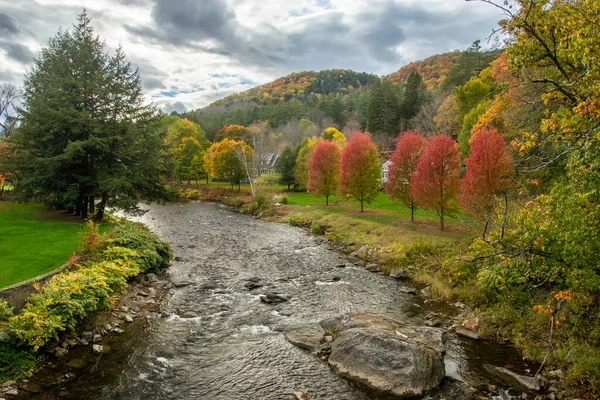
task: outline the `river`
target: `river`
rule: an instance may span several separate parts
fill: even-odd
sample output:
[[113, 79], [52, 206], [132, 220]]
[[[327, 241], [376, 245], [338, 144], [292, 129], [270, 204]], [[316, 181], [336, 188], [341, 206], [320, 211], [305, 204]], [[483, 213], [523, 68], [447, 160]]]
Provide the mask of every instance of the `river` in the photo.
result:
[[[329, 248], [321, 239], [308, 235], [304, 230], [286, 225], [266, 222], [235, 213], [222, 205], [194, 202], [151, 206], [145, 216], [137, 218], [172, 245], [176, 258], [167, 273], [170, 280], [182, 287], [173, 288], [159, 312], [130, 326], [126, 333], [114, 339], [111, 352], [101, 357], [77, 378], [31, 398], [148, 400], [153, 399], [213, 399], [217, 400], [256, 399], [291, 399], [294, 392], [305, 391], [311, 399], [352, 400], [385, 399], [381, 395], [337, 376], [326, 363], [287, 342], [281, 332], [288, 327], [307, 324], [341, 313], [369, 312], [420, 325], [431, 306], [418, 297], [407, 293], [406, 284], [368, 271], [358, 266], [337, 267], [348, 262], [347, 257]], [[480, 399], [483, 393], [473, 393], [472, 385], [496, 383], [483, 373], [482, 364], [511, 365], [518, 373], [527, 368], [511, 347], [464, 340], [449, 334], [446, 368], [448, 376], [439, 390], [425, 399]], [[277, 291], [290, 300], [276, 305], [264, 304], [258, 296], [267, 291]], [[499, 399], [509, 399], [521, 395], [513, 390], [499, 388], [485, 395]], [[250, 281], [257, 281], [264, 286], [251, 291], [244, 286]], [[198, 317], [182, 318], [186, 313], [194, 313]], [[438, 305], [450, 313], [453, 307]]]

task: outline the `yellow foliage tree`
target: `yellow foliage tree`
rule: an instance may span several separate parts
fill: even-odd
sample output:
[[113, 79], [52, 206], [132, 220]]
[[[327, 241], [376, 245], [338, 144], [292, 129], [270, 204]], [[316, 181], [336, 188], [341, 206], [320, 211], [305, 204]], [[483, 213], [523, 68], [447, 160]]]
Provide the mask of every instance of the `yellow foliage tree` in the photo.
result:
[[339, 145], [340, 149], [344, 148], [346, 144], [346, 138], [342, 132], [333, 127], [330, 127], [325, 129], [322, 133], [322, 138], [326, 140], [330, 140], [334, 141]]

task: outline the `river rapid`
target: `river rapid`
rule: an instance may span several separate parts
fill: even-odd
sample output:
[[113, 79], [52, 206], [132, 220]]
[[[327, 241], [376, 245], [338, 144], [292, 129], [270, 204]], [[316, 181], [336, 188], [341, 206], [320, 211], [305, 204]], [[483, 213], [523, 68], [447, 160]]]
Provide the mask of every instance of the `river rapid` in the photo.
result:
[[[40, 399], [121, 399], [126, 400], [177, 399], [241, 400], [254, 399], [292, 399], [294, 392], [306, 392], [309, 399], [352, 400], [383, 399], [389, 398], [337, 376], [326, 363], [287, 342], [282, 333], [286, 328], [310, 323], [342, 313], [371, 312], [416, 325], [423, 325], [427, 311], [457, 312], [452, 306], [424, 304], [423, 299], [408, 293], [408, 284], [367, 271], [324, 243], [322, 238], [311, 236], [301, 229], [282, 224], [264, 222], [217, 204], [195, 202], [151, 206], [145, 216], [137, 218], [172, 245], [176, 258], [167, 272], [168, 279], [175, 284], [160, 311], [129, 326], [125, 333], [113, 339], [111, 352], [100, 357], [76, 378], [59, 385], [55, 389], [29, 397]], [[424, 399], [481, 399], [484, 393], [471, 389], [498, 383], [484, 374], [483, 364], [508, 365], [517, 372], [523, 372], [527, 367], [511, 347], [464, 340], [450, 333], [445, 361], [448, 376], [440, 388]], [[484, 395], [498, 399], [521, 398], [521, 392], [500, 387]], [[278, 292], [290, 300], [279, 304], [264, 304], [258, 296], [269, 291]], [[251, 281], [263, 286], [249, 291], [245, 285]]]

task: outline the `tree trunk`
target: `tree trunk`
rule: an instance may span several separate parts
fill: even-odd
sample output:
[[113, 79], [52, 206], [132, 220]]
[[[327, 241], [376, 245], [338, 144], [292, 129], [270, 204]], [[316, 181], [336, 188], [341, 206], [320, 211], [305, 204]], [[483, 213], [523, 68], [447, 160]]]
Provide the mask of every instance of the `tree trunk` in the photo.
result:
[[411, 201], [411, 223], [412, 223], [416, 222], [414, 220], [414, 216], [415, 206], [414, 201]]
[[206, 174], [206, 185], [209, 185], [209, 176], [210, 175]]
[[102, 195], [100, 203], [98, 206], [98, 210], [95, 216], [95, 220], [98, 221], [102, 221], [103, 217], [104, 217], [105, 209], [107, 203], [108, 197], [108, 192], [104, 191], [106, 192], [102, 192]]
[[81, 196], [76, 200], [75, 209], [75, 216], [81, 216], [82, 203]]
[[239, 181], [238, 182], [238, 194], [241, 190], [241, 185]]
[[444, 214], [442, 211], [440, 214], [440, 220], [441, 230], [444, 230]]
[[81, 216], [83, 219], [87, 219], [88, 217], [88, 196], [82, 196], [82, 203], [81, 212]]
[[95, 213], [95, 198], [94, 196], [90, 196], [89, 199], [89, 215], [93, 217]]
[[501, 239], [503, 239], [505, 231], [506, 221], [507, 223], [508, 205], [508, 200], [506, 191], [503, 191], [504, 198], [505, 202], [505, 206], [503, 220], [501, 230]]
[[485, 239], [489, 225], [491, 218], [486, 218], [485, 220], [485, 224], [484, 229], [482, 235], [482, 240], [486, 241], [485, 240]]
[[364, 200], [361, 199], [360, 202], [361, 207], [360, 208], [360, 212], [364, 212], [364, 208], [363, 206]]
[[328, 206], [328, 199], [329, 195], [325, 195], [326, 199], [326, 206]]

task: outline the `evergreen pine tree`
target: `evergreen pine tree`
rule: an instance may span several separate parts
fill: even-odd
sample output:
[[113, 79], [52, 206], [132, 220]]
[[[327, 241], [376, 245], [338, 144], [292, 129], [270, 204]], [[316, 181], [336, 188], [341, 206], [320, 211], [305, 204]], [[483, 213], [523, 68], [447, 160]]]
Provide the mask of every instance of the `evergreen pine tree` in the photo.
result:
[[[35, 197], [51, 205], [64, 208], [73, 208], [84, 218], [93, 213], [100, 220], [108, 203], [124, 209], [135, 210], [139, 200], [157, 200], [165, 197], [166, 191], [159, 175], [159, 149], [162, 145], [157, 112], [154, 108], [143, 104], [141, 81], [137, 71], [133, 69], [120, 48], [111, 57], [105, 50], [105, 44], [94, 33], [85, 9], [79, 16], [72, 32], [60, 30], [42, 50], [31, 71], [27, 74], [24, 86], [24, 101], [22, 125], [16, 140], [26, 157], [20, 168], [23, 174], [23, 181], [19, 188], [24, 198]], [[96, 214], [96, 202], [99, 198], [99, 207]]]

